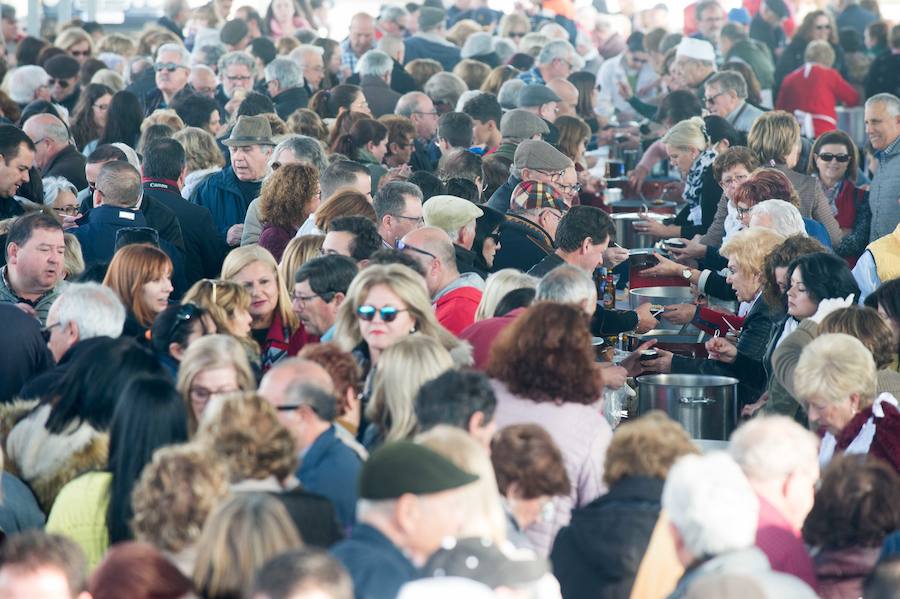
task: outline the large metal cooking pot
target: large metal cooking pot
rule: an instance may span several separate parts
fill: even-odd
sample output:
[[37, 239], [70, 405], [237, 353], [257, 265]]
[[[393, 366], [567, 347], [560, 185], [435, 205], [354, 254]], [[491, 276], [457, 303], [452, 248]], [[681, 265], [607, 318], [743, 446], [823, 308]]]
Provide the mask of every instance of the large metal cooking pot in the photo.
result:
[[611, 214], [610, 216], [615, 224], [616, 230], [616, 236], [615, 241], [622, 247], [627, 249], [652, 247], [655, 241], [654, 237], [647, 233], [640, 233], [634, 229], [634, 223], [640, 220], [654, 220], [661, 222], [670, 217], [670, 215], [659, 214], [652, 212], [624, 212]]
[[738, 418], [737, 379], [731, 377], [681, 374], [660, 374], [638, 376], [638, 416], [656, 409], [661, 410], [684, 427], [692, 438], [725, 441], [737, 426]]

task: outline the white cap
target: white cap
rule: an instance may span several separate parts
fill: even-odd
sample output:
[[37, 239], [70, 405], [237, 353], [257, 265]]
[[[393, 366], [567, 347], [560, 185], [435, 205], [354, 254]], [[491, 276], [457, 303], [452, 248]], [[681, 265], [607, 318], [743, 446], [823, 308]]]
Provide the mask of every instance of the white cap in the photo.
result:
[[682, 57], [715, 63], [716, 59], [715, 50], [712, 44], [707, 41], [693, 38], [685, 37], [680, 42], [677, 48], [676, 57]]

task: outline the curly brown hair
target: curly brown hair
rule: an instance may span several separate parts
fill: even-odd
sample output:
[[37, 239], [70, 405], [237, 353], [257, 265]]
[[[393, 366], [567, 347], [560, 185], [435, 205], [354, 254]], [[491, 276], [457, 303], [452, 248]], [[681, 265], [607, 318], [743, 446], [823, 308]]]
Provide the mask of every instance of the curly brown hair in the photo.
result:
[[296, 230], [307, 218], [313, 210], [314, 203], [319, 193], [318, 173], [314, 167], [302, 164], [287, 164], [277, 169], [263, 184], [260, 195], [259, 210], [261, 223]]
[[787, 268], [795, 258], [805, 255], [825, 251], [824, 246], [817, 240], [801, 235], [796, 235], [786, 239], [783, 243], [778, 246], [765, 258], [763, 268], [763, 298], [767, 304], [776, 311], [783, 312], [786, 306], [784, 294], [779, 287], [775, 275], [775, 268]]
[[362, 371], [356, 359], [350, 353], [342, 351], [336, 343], [307, 344], [297, 356], [316, 363], [323, 367], [331, 377], [335, 387], [335, 392], [337, 399], [337, 408], [338, 416], [343, 416], [349, 409], [347, 393], [351, 388], [356, 395], [362, 393]]
[[567, 495], [570, 491], [571, 484], [565, 469], [561, 451], [546, 430], [535, 424], [522, 424], [505, 427], [491, 439], [491, 457], [500, 493], [505, 496], [514, 482], [521, 498], [534, 499], [543, 496]]
[[492, 377], [504, 382], [512, 393], [537, 401], [556, 401], [591, 404], [598, 400], [602, 387], [602, 375], [596, 365], [591, 343], [588, 319], [584, 312], [575, 306], [548, 302], [540, 302], [532, 306], [501, 333], [491, 349], [487, 372]]
[[896, 350], [892, 332], [889, 326], [877, 311], [871, 308], [853, 305], [835, 311], [825, 317], [818, 329], [819, 333], [844, 333], [859, 339], [872, 354], [878, 369], [884, 369], [892, 363], [896, 355]]
[[747, 169], [748, 173], [752, 173], [759, 165], [757, 158], [748, 148], [741, 146], [734, 146], [717, 156], [713, 163], [713, 174], [716, 181], [721, 183], [721, 178], [725, 172], [739, 165], [743, 165]]
[[276, 411], [265, 399], [254, 393], [243, 393], [239, 392], [220, 396], [210, 401], [200, 425], [197, 439], [225, 464], [232, 484], [249, 479], [263, 479], [273, 476], [279, 481], [283, 481], [296, 470], [297, 463], [296, 448], [292, 435], [279, 421]]
[[839, 549], [851, 547], [877, 547], [881, 545], [885, 536], [900, 528], [900, 476], [886, 461], [867, 455], [845, 455], [834, 457], [822, 477], [820, 489], [816, 492], [814, 505], [805, 522], [802, 531], [805, 542], [811, 546], [826, 549]]
[[650, 477], [665, 480], [671, 467], [681, 456], [700, 453], [698, 448], [680, 424], [670, 418], [660, 411], [652, 411], [633, 421], [628, 421], [616, 429], [605, 456], [604, 483], [610, 488], [617, 482], [627, 477]]

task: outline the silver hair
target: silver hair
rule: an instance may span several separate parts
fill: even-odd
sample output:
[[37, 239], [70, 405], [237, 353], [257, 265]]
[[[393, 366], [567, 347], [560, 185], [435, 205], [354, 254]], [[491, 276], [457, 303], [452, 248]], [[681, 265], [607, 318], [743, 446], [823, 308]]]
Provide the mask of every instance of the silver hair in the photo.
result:
[[513, 42], [507, 38], [494, 37], [492, 42], [493, 50], [499, 58], [501, 64], [506, 64], [511, 57], [517, 52], [517, 48]]
[[458, 101], [454, 110], [457, 112], [464, 112], [463, 108], [468, 101], [476, 97], [485, 93], [480, 90], [468, 90], [460, 96]]
[[596, 289], [590, 276], [580, 268], [567, 264], [556, 267], [543, 277], [537, 287], [535, 301], [546, 301], [570, 304], [579, 304], [583, 302], [596, 302], [597, 296]]
[[713, 85], [718, 85], [721, 92], [734, 91], [738, 98], [746, 99], [748, 95], [747, 83], [742, 74], [736, 71], [721, 71], [709, 78], [705, 83], [706, 86]]
[[67, 143], [70, 138], [70, 134], [69, 130], [64, 122], [55, 116], [46, 116], [42, 113], [31, 116], [23, 125], [27, 126], [30, 121], [35, 125], [35, 132], [40, 138], [53, 140], [60, 143]]
[[376, 48], [392, 57], [397, 56], [400, 50], [406, 50], [402, 39], [398, 37], [389, 35], [384, 35], [379, 41]]
[[256, 65], [255, 58], [246, 52], [240, 51], [235, 51], [224, 54], [218, 61], [218, 72], [223, 75], [228, 66], [235, 65], [242, 65], [248, 68], [252, 76], [254, 76], [256, 72]]
[[384, 22], [391, 22], [396, 23], [400, 18], [409, 16], [408, 12], [403, 6], [388, 5], [383, 7], [378, 20]]
[[301, 44], [301, 45], [293, 49], [288, 56], [292, 60], [296, 62], [301, 69], [305, 68], [305, 61], [304, 59], [305, 55], [312, 53], [322, 56], [324, 55], [324, 48], [310, 44]]
[[218, 43], [202, 45], [199, 49], [195, 47], [192, 57], [193, 64], [202, 64], [206, 66], [217, 65], [222, 57], [228, 53], [224, 45]]
[[879, 93], [866, 100], [865, 107], [867, 108], [876, 103], [884, 103], [887, 110], [890, 115], [895, 117], [900, 115], [900, 98], [890, 93]]
[[369, 75], [381, 78], [390, 73], [393, 68], [393, 59], [386, 53], [380, 50], [369, 50], [362, 55], [358, 62], [357, 70], [361, 77]]
[[162, 45], [157, 49], [156, 58], [158, 60], [160, 55], [164, 52], [178, 53], [179, 57], [179, 64], [189, 68], [191, 64], [191, 54], [183, 45], [174, 43], [167, 43]]
[[814, 474], [817, 462], [819, 439], [807, 429], [796, 423], [793, 419], [783, 416], [769, 416], [753, 419], [737, 429], [730, 439], [728, 451], [751, 481], [764, 481], [784, 478], [796, 472], [805, 471]]
[[271, 80], [277, 80], [282, 91], [291, 88], [297, 87], [303, 84], [303, 74], [301, 69], [296, 62], [288, 58], [276, 58], [265, 66], [264, 72], [267, 82]]
[[766, 226], [787, 238], [796, 235], [807, 236], [804, 222], [801, 214], [798, 209], [789, 202], [779, 199], [768, 199], [752, 207], [751, 212], [750, 227], [754, 226], [754, 219], [767, 214], [771, 222]]
[[12, 100], [19, 104], [26, 105], [35, 99], [35, 95], [39, 88], [48, 85], [49, 76], [42, 67], [34, 65], [25, 65], [17, 68], [10, 72], [9, 76], [6, 83], [6, 90]]
[[541, 65], [547, 65], [556, 59], [563, 59], [568, 60], [574, 57], [576, 54], [574, 47], [566, 40], [554, 40], [547, 43], [539, 53], [536, 60], [536, 64]]
[[89, 282], [68, 284], [62, 293], [55, 301], [52, 308], [60, 325], [64, 326], [70, 322], [75, 322], [78, 328], [79, 340], [83, 340], [101, 336], [116, 338], [121, 335], [126, 316], [126, 311], [120, 299], [109, 287], [96, 283]]
[[444, 102], [451, 106], [455, 106], [459, 98], [469, 88], [466, 84], [460, 77], [448, 72], [443, 71], [435, 74], [425, 83], [423, 90], [434, 102]]
[[424, 99], [428, 97], [424, 92], [414, 91], [403, 95], [398, 101], [395, 110], [397, 115], [409, 118], [420, 108], [420, 102]]
[[321, 143], [312, 137], [296, 134], [283, 139], [274, 149], [271, 155], [272, 159], [280, 154], [280, 152], [287, 149], [291, 151], [298, 160], [299, 163], [306, 164], [315, 168], [322, 174], [328, 166], [328, 160]]
[[703, 455], [688, 455], [679, 459], [669, 472], [663, 489], [662, 504], [685, 547], [696, 558], [707, 558], [753, 546], [755, 540], [759, 510], [759, 502], [749, 482], [736, 462], [725, 452], [714, 452]]
[[42, 183], [43, 187], [43, 204], [46, 206], [52, 206], [58, 197], [60, 192], [67, 190], [77, 196], [78, 191], [74, 185], [65, 178], [60, 176], [43, 177]]
[[517, 106], [517, 98], [520, 91], [525, 86], [525, 82], [521, 79], [515, 78], [506, 81], [501, 86], [498, 92], [498, 101], [503, 108], [510, 109], [515, 109]]

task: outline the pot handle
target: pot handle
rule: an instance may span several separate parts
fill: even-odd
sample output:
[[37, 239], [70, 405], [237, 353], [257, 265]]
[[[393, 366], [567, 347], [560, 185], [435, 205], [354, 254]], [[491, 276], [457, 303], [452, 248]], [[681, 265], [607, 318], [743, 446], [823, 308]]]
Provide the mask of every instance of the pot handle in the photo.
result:
[[710, 404], [715, 402], [715, 399], [703, 397], [691, 397], [683, 396], [679, 398], [679, 403], [686, 405], [705, 405]]

